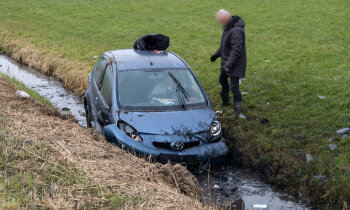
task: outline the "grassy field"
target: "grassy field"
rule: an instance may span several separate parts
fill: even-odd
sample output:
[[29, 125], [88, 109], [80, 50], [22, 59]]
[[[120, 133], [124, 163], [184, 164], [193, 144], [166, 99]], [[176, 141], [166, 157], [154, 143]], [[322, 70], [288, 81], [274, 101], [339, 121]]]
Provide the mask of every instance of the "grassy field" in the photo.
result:
[[[144, 1], [66, 0], [41, 1], [37, 0], [1, 0], [0, 5], [0, 45], [4, 51], [23, 62], [39, 68], [63, 80], [69, 88], [81, 93], [87, 85], [87, 75], [96, 61], [93, 57], [111, 49], [131, 48], [135, 40], [142, 35], [149, 33], [163, 33], [171, 37], [170, 50], [176, 52], [185, 59], [194, 70], [214, 103], [219, 103], [218, 95], [220, 88], [217, 81], [219, 62], [213, 64], [209, 62], [209, 57], [219, 45], [221, 31], [214, 21], [214, 14], [218, 9], [225, 8], [242, 17], [246, 22], [248, 62], [247, 76], [242, 85], [242, 91], [249, 93], [244, 98], [246, 113], [252, 117], [252, 122], [237, 121], [227, 118], [233, 111], [228, 107], [221, 118], [227, 131], [227, 136], [234, 137], [234, 151], [242, 155], [240, 159], [244, 165], [263, 172], [270, 181], [311, 198], [315, 202], [321, 204], [327, 203], [339, 206], [350, 199], [350, 138], [339, 138], [334, 142], [329, 142], [328, 137], [334, 137], [337, 129], [350, 126], [350, 35], [350, 2], [346, 0], [314, 0], [276, 1], [272, 0], [260, 1], [255, 0], [239, 1], [192, 1], [148, 0]], [[270, 119], [270, 125], [260, 125], [261, 118]], [[313, 161], [305, 162], [305, 153], [313, 155]], [[329, 149], [329, 143], [338, 145], [334, 152]], [[318, 175], [326, 176], [324, 179], [314, 178]], [[318, 97], [325, 96], [324, 100]]]

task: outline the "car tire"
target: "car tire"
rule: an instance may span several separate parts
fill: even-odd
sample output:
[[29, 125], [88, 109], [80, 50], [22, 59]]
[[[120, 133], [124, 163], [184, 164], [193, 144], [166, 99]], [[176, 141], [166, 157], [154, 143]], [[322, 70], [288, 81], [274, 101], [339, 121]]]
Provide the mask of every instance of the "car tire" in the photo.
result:
[[91, 117], [88, 107], [87, 103], [85, 106], [85, 113], [87, 126], [88, 128], [92, 128]]

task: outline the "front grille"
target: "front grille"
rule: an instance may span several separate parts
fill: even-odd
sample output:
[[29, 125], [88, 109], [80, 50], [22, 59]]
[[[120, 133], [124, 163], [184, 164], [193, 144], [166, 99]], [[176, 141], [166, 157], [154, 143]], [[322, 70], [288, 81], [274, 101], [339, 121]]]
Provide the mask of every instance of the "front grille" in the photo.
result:
[[[167, 149], [172, 149], [171, 147], [171, 143], [163, 142], [153, 142], [153, 146], [160, 148]], [[194, 147], [199, 146], [200, 142], [198, 141], [194, 141], [190, 142], [185, 142], [184, 144], [184, 148], [182, 149], [186, 149]]]
[[184, 143], [184, 149], [190, 148], [193, 147], [199, 146], [200, 142], [198, 141], [194, 141], [192, 142], [188, 142]]
[[160, 148], [167, 149], [171, 149], [171, 147], [170, 143], [158, 142], [153, 142], [153, 146]]
[[197, 156], [195, 155], [180, 155], [164, 154], [160, 154], [159, 157], [159, 161], [162, 162], [169, 162], [186, 163], [196, 163], [197, 161]]

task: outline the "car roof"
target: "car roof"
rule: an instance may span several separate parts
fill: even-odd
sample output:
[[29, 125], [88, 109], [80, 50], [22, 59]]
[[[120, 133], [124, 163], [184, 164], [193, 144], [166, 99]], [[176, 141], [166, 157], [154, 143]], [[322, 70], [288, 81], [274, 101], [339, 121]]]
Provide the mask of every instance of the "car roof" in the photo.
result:
[[174, 53], [167, 51], [153, 51], [143, 50], [127, 49], [118, 50], [110, 51], [104, 54], [110, 57], [109, 52], [116, 61], [117, 65], [117, 71], [123, 70], [142, 69], [151, 69], [174, 68], [189, 68], [186, 64], [179, 56]]

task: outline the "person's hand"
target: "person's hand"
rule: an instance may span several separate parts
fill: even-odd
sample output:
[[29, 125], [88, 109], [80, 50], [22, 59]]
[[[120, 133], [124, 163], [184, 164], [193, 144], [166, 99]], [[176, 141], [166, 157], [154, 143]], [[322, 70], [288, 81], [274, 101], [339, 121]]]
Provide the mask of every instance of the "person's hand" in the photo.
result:
[[231, 70], [227, 67], [225, 66], [224, 65], [223, 70], [225, 73], [229, 73], [230, 71]]
[[210, 62], [215, 62], [218, 57], [216, 55], [212, 55], [210, 59], [212, 61]]

